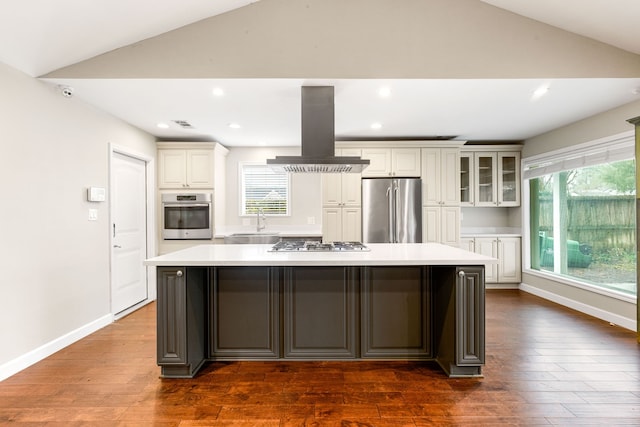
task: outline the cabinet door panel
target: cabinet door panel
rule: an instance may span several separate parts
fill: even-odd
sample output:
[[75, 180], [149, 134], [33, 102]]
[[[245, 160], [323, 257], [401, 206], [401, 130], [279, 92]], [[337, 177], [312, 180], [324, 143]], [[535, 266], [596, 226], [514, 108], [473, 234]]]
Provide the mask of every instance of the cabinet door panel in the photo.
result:
[[270, 267], [215, 267], [214, 272], [213, 288], [211, 294], [211, 320], [210, 353], [215, 357], [278, 357], [279, 317], [277, 291], [278, 281]]
[[431, 339], [430, 330], [431, 326], [430, 297], [429, 286], [425, 267], [417, 266], [403, 267], [367, 267], [363, 269], [363, 279], [361, 287], [362, 313], [362, 357], [406, 357], [431, 355]]
[[421, 173], [421, 161], [420, 148], [400, 148], [396, 149], [392, 149], [392, 164], [391, 168], [393, 176], [404, 177], [420, 177]]
[[475, 196], [474, 157], [473, 153], [460, 153], [460, 202], [462, 206], [473, 206], [475, 201]]
[[361, 241], [361, 208], [342, 208], [342, 240], [347, 241]]
[[285, 294], [284, 309], [284, 341], [285, 357], [296, 358], [356, 358], [356, 327], [355, 317], [356, 313], [354, 281], [350, 276], [355, 269], [340, 267], [297, 267], [295, 268], [285, 268], [284, 285]]
[[423, 242], [428, 243], [439, 243], [441, 238], [440, 234], [441, 230], [441, 207], [423, 207]]
[[342, 174], [342, 186], [341, 190], [342, 196], [342, 202], [344, 206], [361, 206], [361, 174], [348, 173], [346, 174]]
[[422, 173], [423, 205], [430, 206], [439, 206], [442, 200], [441, 195], [441, 177], [441, 152], [439, 148], [431, 149], [422, 148]]
[[520, 206], [520, 153], [516, 152], [506, 152], [502, 153], [498, 152], [498, 205], [506, 207]]
[[459, 246], [460, 224], [460, 208], [453, 206], [445, 206], [441, 208], [441, 243], [451, 246], [457, 247]]
[[498, 278], [500, 282], [509, 283], [519, 283], [521, 280], [521, 238], [500, 237], [499, 240], [498, 256], [499, 254], [499, 265]]
[[323, 241], [328, 243], [329, 242], [339, 241], [342, 240], [342, 208], [323, 208], [323, 221], [322, 225], [323, 231]]
[[327, 173], [322, 175], [322, 182], [323, 202], [323, 206], [327, 207], [328, 206], [339, 206], [342, 202], [342, 174], [334, 173]]
[[369, 149], [362, 149], [362, 158], [370, 160], [370, 165], [363, 170], [362, 175], [364, 177], [386, 177], [391, 175], [391, 149], [375, 149], [371, 148]]
[[[498, 257], [497, 244], [497, 240], [494, 236], [490, 238], [475, 238], [475, 252], [484, 255], [496, 258]], [[485, 283], [495, 283], [498, 281], [497, 264], [490, 264], [486, 266], [485, 273]]]
[[458, 267], [458, 274], [459, 278], [456, 287], [456, 360], [457, 364], [461, 366], [470, 365], [474, 366], [484, 364], [485, 356], [485, 287], [483, 281], [481, 268], [473, 267]]
[[163, 267], [158, 267], [157, 274], [158, 293], [157, 306], [157, 361], [161, 368], [163, 377], [183, 378], [192, 377], [204, 363], [206, 356], [206, 284], [209, 270], [205, 267], [189, 267], [185, 268]]
[[441, 182], [441, 199], [444, 205], [451, 206], [458, 206], [460, 203], [460, 172], [459, 149], [441, 149], [441, 169], [442, 173]]
[[158, 268], [158, 288], [157, 353], [158, 363], [186, 364], [187, 360], [186, 309], [186, 278], [183, 269], [163, 268]]
[[187, 185], [191, 188], [213, 188], [213, 154], [212, 150], [188, 150], [186, 155], [187, 159], [186, 167], [187, 173]]
[[159, 188], [183, 188], [186, 183], [186, 154], [185, 150], [160, 150], [158, 153], [159, 157], [158, 180], [158, 184]]

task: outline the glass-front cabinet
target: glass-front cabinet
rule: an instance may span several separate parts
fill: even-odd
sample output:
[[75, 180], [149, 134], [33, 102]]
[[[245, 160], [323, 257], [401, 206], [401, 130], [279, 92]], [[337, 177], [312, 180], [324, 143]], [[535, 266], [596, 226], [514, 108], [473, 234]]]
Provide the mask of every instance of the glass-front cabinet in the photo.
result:
[[498, 178], [498, 186], [499, 190], [498, 197], [498, 206], [508, 207], [520, 205], [520, 176], [519, 171], [520, 153], [516, 152], [498, 152], [498, 165], [499, 169]]
[[476, 184], [475, 201], [475, 206], [496, 206], [497, 204], [496, 192], [497, 176], [496, 161], [497, 157], [497, 153], [492, 153], [476, 152], [474, 157], [475, 163], [475, 174], [474, 176]]
[[460, 152], [460, 198], [462, 206], [489, 207], [515, 207], [520, 206], [520, 153], [513, 151], [476, 151], [472, 152]]
[[462, 206], [473, 206], [474, 200], [474, 196], [473, 165], [473, 153], [460, 153], [460, 202]]

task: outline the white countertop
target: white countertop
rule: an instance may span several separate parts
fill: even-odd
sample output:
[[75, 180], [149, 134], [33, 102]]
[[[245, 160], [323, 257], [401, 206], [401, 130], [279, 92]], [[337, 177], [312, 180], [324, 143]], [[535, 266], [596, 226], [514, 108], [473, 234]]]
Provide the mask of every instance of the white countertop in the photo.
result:
[[462, 227], [460, 233], [461, 237], [490, 236], [507, 236], [520, 237], [522, 233], [521, 229], [516, 227]]
[[347, 266], [386, 265], [480, 265], [497, 264], [497, 259], [448, 246], [434, 243], [412, 244], [378, 244], [366, 244], [371, 251], [335, 252], [314, 251], [310, 252], [268, 252], [272, 244], [240, 245], [233, 244], [217, 245], [213, 244], [199, 245], [145, 260], [145, 265], [154, 266]]

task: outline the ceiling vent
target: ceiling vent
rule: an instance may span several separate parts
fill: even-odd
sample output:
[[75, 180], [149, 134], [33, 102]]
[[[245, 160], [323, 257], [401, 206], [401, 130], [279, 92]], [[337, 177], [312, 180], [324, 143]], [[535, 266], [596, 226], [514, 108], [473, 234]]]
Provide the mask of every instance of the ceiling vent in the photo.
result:
[[184, 120], [173, 120], [174, 124], [175, 123], [184, 129], [194, 129], [194, 128], [188, 121]]

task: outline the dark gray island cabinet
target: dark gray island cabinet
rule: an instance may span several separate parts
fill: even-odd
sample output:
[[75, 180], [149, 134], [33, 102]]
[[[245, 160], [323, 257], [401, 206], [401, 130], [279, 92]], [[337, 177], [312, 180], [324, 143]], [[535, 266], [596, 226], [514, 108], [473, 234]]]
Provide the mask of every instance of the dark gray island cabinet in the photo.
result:
[[147, 264], [157, 266], [157, 360], [164, 378], [192, 378], [205, 362], [217, 360], [310, 360], [393, 359], [435, 361], [452, 377], [479, 377], [485, 357], [484, 265], [495, 261], [491, 258], [436, 244], [383, 245], [371, 245], [371, 252], [356, 254], [276, 254], [267, 252], [269, 245], [205, 245], [147, 260]]

